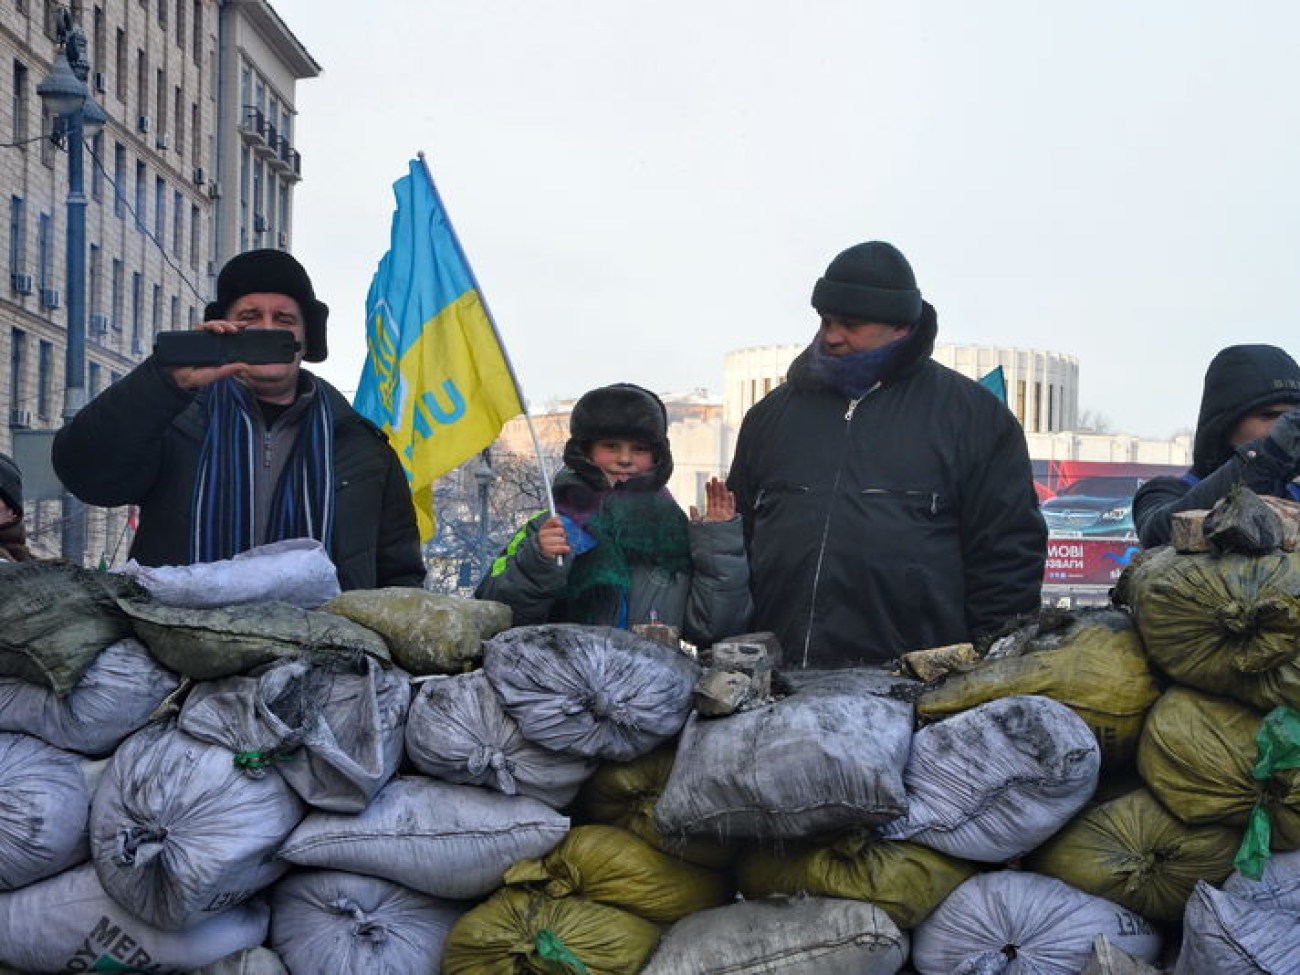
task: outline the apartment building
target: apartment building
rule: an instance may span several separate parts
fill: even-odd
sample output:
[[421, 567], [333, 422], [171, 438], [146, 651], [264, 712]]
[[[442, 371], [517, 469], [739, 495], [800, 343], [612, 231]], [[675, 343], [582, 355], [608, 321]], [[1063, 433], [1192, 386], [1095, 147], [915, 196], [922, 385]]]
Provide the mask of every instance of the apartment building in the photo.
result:
[[[58, 555], [61, 507], [48, 467], [48, 441], [63, 420], [67, 323], [67, 205], [70, 169], [65, 138], [36, 91], [58, 55], [60, 11], [66, 8], [85, 36], [89, 92], [109, 120], [100, 130], [86, 135], [84, 156], [85, 230], [86, 395], [91, 398], [146, 357], [158, 332], [199, 323], [220, 265], [239, 250], [262, 246], [291, 248], [293, 188], [302, 177], [302, 156], [293, 148], [295, 83], [321, 70], [265, 0], [0, 0], [0, 207], [0, 257], [5, 263], [0, 290], [0, 449], [19, 458], [27, 474], [29, 532], [40, 554]], [[87, 514], [88, 560], [124, 558], [127, 512], [91, 510]]]

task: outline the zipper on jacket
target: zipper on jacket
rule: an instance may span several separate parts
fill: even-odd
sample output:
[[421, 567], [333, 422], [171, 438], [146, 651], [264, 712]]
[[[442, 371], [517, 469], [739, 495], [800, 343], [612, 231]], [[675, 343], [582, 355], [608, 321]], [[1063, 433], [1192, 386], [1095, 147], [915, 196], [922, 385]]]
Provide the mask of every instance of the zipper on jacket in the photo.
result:
[[268, 469], [272, 466], [272, 437], [269, 429], [263, 431], [263, 466]]
[[[899, 492], [891, 491], [879, 488], [865, 488], [860, 491], [865, 495], [890, 495], [899, 494], [910, 496], [923, 497], [927, 492], [915, 490], [911, 490]], [[936, 492], [928, 492], [929, 496], [929, 515], [934, 516], [938, 514], [938, 500], [939, 494]]]

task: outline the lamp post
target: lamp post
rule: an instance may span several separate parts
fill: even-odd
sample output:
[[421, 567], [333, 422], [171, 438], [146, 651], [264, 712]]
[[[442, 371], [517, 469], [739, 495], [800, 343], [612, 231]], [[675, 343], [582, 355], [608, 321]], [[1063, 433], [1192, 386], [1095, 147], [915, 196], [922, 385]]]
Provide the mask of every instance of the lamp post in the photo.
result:
[[[85, 296], [86, 250], [83, 140], [98, 131], [108, 118], [91, 96], [86, 81], [89, 71], [84, 33], [66, 7], [59, 11], [58, 35], [60, 48], [50, 72], [36, 88], [53, 118], [64, 117], [69, 166], [67, 211], [66, 260], [67, 321], [63, 423], [70, 421], [86, 401], [85, 376], [85, 345], [86, 319]], [[77, 564], [84, 563], [86, 548], [85, 506], [66, 489], [62, 496], [61, 554], [63, 558]]]
[[485, 448], [480, 454], [479, 464], [475, 468], [473, 476], [478, 487], [479, 498], [478, 527], [475, 548], [475, 564], [480, 576], [486, 571], [488, 559], [489, 511], [489, 492], [497, 477], [491, 463], [490, 448]]

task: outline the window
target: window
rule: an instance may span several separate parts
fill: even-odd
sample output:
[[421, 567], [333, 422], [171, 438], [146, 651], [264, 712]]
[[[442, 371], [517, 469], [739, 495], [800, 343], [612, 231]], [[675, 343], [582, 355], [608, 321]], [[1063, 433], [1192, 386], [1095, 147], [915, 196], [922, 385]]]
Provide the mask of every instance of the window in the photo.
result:
[[49, 419], [52, 415], [52, 399], [51, 390], [53, 367], [53, 346], [51, 342], [43, 340], [39, 342], [38, 355], [37, 400], [37, 412], [42, 419]]
[[93, 398], [101, 392], [103, 387], [103, 371], [101, 366], [97, 363], [93, 362], [88, 362], [88, 382], [87, 393], [89, 398]]
[[174, 295], [170, 297], [170, 304], [169, 327], [172, 331], [180, 329], [180, 308], [178, 296]]
[[124, 215], [125, 208], [126, 152], [124, 145], [120, 143], [115, 143], [114, 152], [114, 213], [119, 218]]
[[37, 265], [39, 288], [44, 289], [53, 287], [53, 227], [51, 215], [42, 212], [38, 219], [38, 244]]
[[152, 289], [151, 304], [151, 342], [156, 339], [162, 327], [162, 293], [161, 285], [155, 284]]
[[12, 141], [21, 142], [27, 139], [28, 127], [29, 96], [28, 89], [28, 69], [21, 62], [15, 61], [13, 65], [13, 83], [12, 106], [13, 118]]
[[143, 275], [139, 272], [133, 272], [131, 283], [131, 353], [139, 354], [142, 350], [141, 340], [142, 336], [143, 296]]
[[11, 275], [23, 273], [26, 267], [26, 233], [25, 202], [23, 198], [14, 195], [11, 199], [9, 234], [9, 268]]
[[91, 173], [91, 190], [92, 198], [96, 200], [102, 200], [103, 190], [103, 175], [104, 171], [103, 154], [104, 137], [102, 129], [94, 135], [90, 143], [90, 152], [91, 158], [89, 162]]
[[160, 149], [166, 146], [168, 114], [167, 107], [167, 76], [164, 70], [160, 69], [156, 73], [156, 101], [155, 116], [153, 123], [156, 127], [156, 144]]
[[107, 53], [106, 34], [104, 11], [102, 7], [96, 6], [93, 11], [93, 26], [92, 30], [93, 46], [91, 53], [92, 71], [101, 74], [105, 71], [107, 62], [106, 57]]
[[190, 249], [189, 262], [192, 268], [197, 270], [199, 266], [200, 236], [200, 212], [197, 205], [190, 205]]
[[40, 142], [40, 152], [41, 162], [48, 167], [53, 167], [55, 143], [61, 136], [63, 129], [63, 117], [52, 118], [47, 107], [42, 101], [41, 108], [41, 114], [40, 134], [50, 136], [50, 138], [43, 138]]
[[87, 282], [87, 303], [89, 313], [93, 315], [102, 313], [102, 248], [96, 244], [90, 244], [88, 255]]
[[154, 219], [154, 235], [160, 247], [164, 246], [166, 222], [166, 183], [162, 177], [158, 175], [155, 179]]
[[124, 317], [123, 313], [124, 305], [124, 265], [120, 259], [113, 259], [110, 286], [111, 308], [111, 323], [113, 328], [119, 332], [122, 328]]
[[9, 384], [11, 395], [11, 407], [26, 408], [26, 343], [27, 335], [22, 329], [14, 328], [11, 332], [11, 350]]
[[125, 32], [124, 28], [117, 28], [115, 42], [115, 89], [116, 97], [121, 101], [125, 102], [127, 95], [127, 45]]
[[146, 197], [147, 176], [145, 163], [137, 160], [135, 179], [135, 216], [136, 224], [139, 229], [144, 229], [145, 225]]
[[137, 54], [137, 98], [136, 102], [137, 114], [141, 119], [147, 117], [149, 100], [148, 101], [149, 89], [148, 64], [146, 52], [140, 48]]
[[183, 92], [180, 86], [176, 86], [174, 90], [173, 105], [173, 123], [174, 149], [179, 153], [184, 153], [185, 144], [185, 118]]
[[203, 22], [203, 11], [202, 0], [193, 0], [192, 15], [192, 58], [196, 65], [201, 64], [202, 50]]
[[172, 251], [178, 257], [182, 256], [183, 238], [183, 200], [181, 192], [174, 190], [172, 202], [173, 206], [172, 221]]
[[192, 103], [190, 111], [190, 132], [192, 164], [196, 167], [201, 166], [201, 151], [200, 144], [201, 130], [199, 108], [198, 103]]
[[169, 0], [158, 0], [157, 11], [158, 24], [165, 32], [168, 27], [168, 14]]

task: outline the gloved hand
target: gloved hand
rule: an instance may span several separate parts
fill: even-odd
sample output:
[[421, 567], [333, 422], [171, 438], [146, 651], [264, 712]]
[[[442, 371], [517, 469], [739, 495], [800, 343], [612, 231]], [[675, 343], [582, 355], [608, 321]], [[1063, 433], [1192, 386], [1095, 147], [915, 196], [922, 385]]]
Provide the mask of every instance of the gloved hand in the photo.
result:
[[1280, 417], [1273, 425], [1266, 438], [1275, 452], [1295, 462], [1300, 464], [1300, 408], [1294, 409]]

